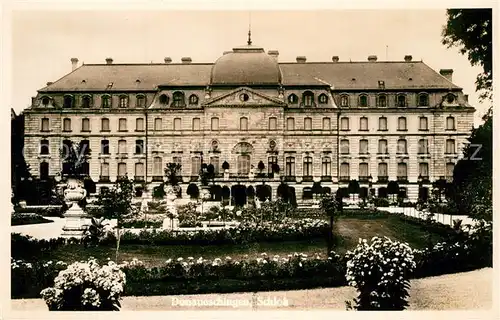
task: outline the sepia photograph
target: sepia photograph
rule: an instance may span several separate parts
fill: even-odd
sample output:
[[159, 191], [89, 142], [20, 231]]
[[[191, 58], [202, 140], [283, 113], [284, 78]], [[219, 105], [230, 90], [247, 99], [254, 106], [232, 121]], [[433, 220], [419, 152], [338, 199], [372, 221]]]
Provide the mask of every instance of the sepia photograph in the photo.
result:
[[10, 279], [10, 312], [20, 319], [26, 311], [47, 317], [53, 311], [294, 311], [306, 310], [341, 311], [496, 311], [493, 260], [493, 8], [473, 8], [317, 9], [305, 10], [223, 9], [124, 8], [25, 7], [9, 11], [10, 64], [10, 120], [11, 136], [10, 271], [5, 273]]

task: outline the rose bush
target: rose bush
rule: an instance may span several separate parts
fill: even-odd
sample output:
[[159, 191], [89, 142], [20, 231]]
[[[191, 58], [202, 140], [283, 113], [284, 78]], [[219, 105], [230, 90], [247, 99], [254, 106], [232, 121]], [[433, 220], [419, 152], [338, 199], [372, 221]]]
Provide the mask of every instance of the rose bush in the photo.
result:
[[68, 266], [67, 269], [60, 271], [54, 281], [54, 286], [43, 289], [40, 294], [48, 306], [49, 310], [72, 311], [118, 311], [121, 306], [119, 301], [123, 292], [126, 281], [125, 275], [115, 263], [110, 261], [107, 265], [100, 266], [96, 260], [91, 258], [86, 262], [76, 262]]
[[352, 251], [346, 252], [347, 266], [346, 279], [349, 285], [355, 287], [359, 293], [353, 304], [346, 302], [348, 309], [365, 310], [404, 310], [408, 305], [407, 299], [409, 295], [408, 290], [410, 286], [409, 278], [411, 273], [416, 267], [414, 259], [413, 251], [406, 243], [402, 243], [385, 238], [373, 237], [370, 244], [366, 239], [360, 239], [358, 246]]

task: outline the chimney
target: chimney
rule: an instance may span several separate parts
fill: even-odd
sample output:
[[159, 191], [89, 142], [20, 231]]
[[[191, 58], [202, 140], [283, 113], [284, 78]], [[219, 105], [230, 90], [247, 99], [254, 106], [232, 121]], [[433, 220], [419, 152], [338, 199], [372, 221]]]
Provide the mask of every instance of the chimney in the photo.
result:
[[306, 57], [304, 56], [297, 56], [296, 58], [296, 62], [299, 63], [305, 63], [306, 61]]
[[233, 52], [231, 51], [224, 51], [223, 54], [224, 55], [231, 53]]
[[165, 57], [164, 60], [165, 63], [168, 64], [172, 62], [172, 61], [171, 57]]
[[377, 60], [377, 56], [375, 55], [372, 55], [368, 56], [368, 61], [371, 62], [376, 62]]
[[444, 77], [451, 82], [452, 82], [453, 69], [440, 69], [439, 73]]
[[339, 56], [332, 56], [332, 61], [334, 62], [338, 62], [339, 60]]
[[405, 55], [404, 60], [406, 62], [411, 62], [412, 60], [412, 56], [410, 55]]
[[267, 52], [269, 53], [267, 54], [271, 56], [277, 60], [279, 55], [279, 51], [275, 50], [270, 50]]
[[192, 61], [191, 57], [182, 57], [181, 60], [183, 64], [188, 64], [192, 62]]
[[72, 67], [72, 71], [75, 71], [73, 70], [77, 69], [78, 58], [71, 58]]
[[111, 58], [106, 58], [106, 64], [112, 64], [113, 63], [113, 59]]
[[52, 82], [48, 82], [47, 81], [46, 86], [49, 86], [54, 83]]
[[469, 98], [468, 100], [469, 96], [470, 95], [466, 94], [464, 96], [465, 101], [468, 102], [469, 102]]

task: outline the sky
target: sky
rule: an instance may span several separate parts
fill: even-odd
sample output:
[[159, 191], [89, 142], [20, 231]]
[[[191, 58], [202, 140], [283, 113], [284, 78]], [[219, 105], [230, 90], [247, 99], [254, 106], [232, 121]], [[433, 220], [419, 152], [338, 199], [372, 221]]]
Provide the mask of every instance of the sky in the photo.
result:
[[446, 13], [444, 9], [412, 10], [322, 10], [300, 11], [220, 11], [116, 10], [111, 11], [79, 10], [68, 11], [34, 10], [12, 11], [11, 40], [12, 108], [18, 113], [29, 105], [32, 97], [49, 81], [55, 81], [71, 71], [71, 57], [79, 58], [79, 63], [105, 63], [105, 58], [112, 57], [115, 63], [162, 63], [165, 56], [171, 57], [174, 62], [180, 62], [181, 57], [190, 56], [194, 62], [213, 62], [225, 51], [246, 43], [248, 28], [251, 23], [253, 45], [260, 45], [266, 50], [279, 50], [279, 61], [295, 61], [296, 56], [306, 56], [308, 61], [330, 61], [333, 55], [339, 56], [341, 61], [366, 61], [369, 55], [377, 55], [379, 60], [391, 60], [402, 61], [405, 55], [412, 55], [414, 60], [422, 60], [433, 69], [454, 69], [453, 82], [464, 89], [464, 93], [469, 95], [469, 103], [476, 108], [475, 125], [482, 123], [481, 117], [486, 111], [489, 105], [479, 103], [474, 84], [477, 74], [483, 70], [479, 67], [472, 67], [466, 57], [460, 54], [457, 48], [447, 48], [441, 44], [442, 29], [446, 22]]

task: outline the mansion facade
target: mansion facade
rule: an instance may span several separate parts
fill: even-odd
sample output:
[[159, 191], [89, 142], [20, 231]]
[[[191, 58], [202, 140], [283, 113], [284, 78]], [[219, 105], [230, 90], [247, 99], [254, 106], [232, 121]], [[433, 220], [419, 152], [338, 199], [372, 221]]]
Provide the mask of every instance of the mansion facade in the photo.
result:
[[438, 179], [452, 179], [454, 165], [458, 160], [472, 128], [474, 108], [469, 105], [467, 97], [452, 81], [453, 70], [445, 69], [436, 72], [421, 61], [412, 61], [412, 56], [405, 56], [402, 61], [377, 61], [377, 56], [369, 56], [367, 61], [345, 63], [335, 56], [328, 62], [307, 62], [306, 57], [297, 57], [296, 62], [278, 62], [278, 51], [266, 51], [250, 42], [225, 53], [213, 63], [195, 63], [187, 56], [177, 63], [168, 58], [161, 64], [117, 64], [109, 57], [104, 64], [84, 64], [79, 67], [77, 58], [72, 58], [73, 72], [39, 90], [30, 107], [24, 111], [25, 127], [25, 158], [33, 174], [43, 179], [61, 174], [65, 165], [59, 149], [68, 141], [83, 142], [89, 152], [88, 174], [96, 184], [96, 192], [124, 176], [153, 187], [163, 182], [166, 163], [181, 163], [182, 197], [186, 197], [187, 184], [197, 181], [202, 163], [213, 164], [216, 175], [214, 183], [222, 187], [268, 185], [274, 198], [281, 180], [295, 188], [297, 201], [309, 197], [312, 184], [317, 182], [333, 191], [346, 186], [350, 180], [358, 180], [361, 186], [371, 188], [375, 194], [383, 195], [389, 181], [396, 181], [410, 200], [415, 201], [421, 189]]

